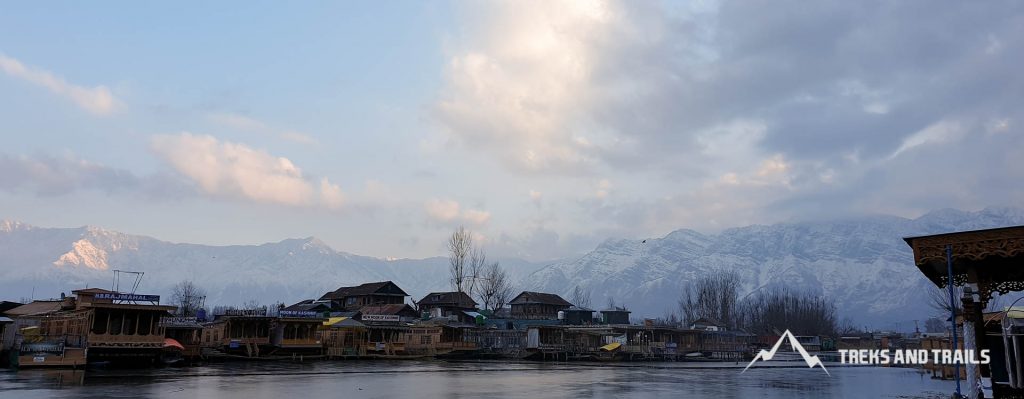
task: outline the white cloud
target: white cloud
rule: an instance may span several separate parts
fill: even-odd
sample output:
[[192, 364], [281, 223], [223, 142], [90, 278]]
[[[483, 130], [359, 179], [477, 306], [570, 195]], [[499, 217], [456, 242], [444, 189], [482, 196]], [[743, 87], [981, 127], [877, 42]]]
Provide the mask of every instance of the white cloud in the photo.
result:
[[963, 136], [966, 132], [966, 128], [960, 122], [948, 120], [944, 120], [935, 123], [907, 137], [896, 151], [890, 155], [889, 159], [893, 159], [905, 152], [924, 145], [940, 143], [956, 140]]
[[281, 139], [302, 144], [313, 145], [319, 143], [316, 139], [304, 133], [293, 130], [284, 130], [273, 127], [264, 122], [251, 117], [234, 113], [212, 113], [208, 115], [208, 119], [218, 124], [234, 129], [265, 134], [273, 135]]
[[0, 69], [9, 75], [43, 87], [58, 95], [68, 98], [80, 107], [91, 113], [98, 115], [110, 115], [121, 103], [113, 95], [108, 87], [101, 85], [93, 87], [80, 86], [68, 82], [62, 78], [47, 71], [27, 66], [18, 60], [0, 53]]
[[151, 144], [153, 151], [170, 164], [175, 170], [195, 183], [201, 191], [209, 195], [296, 206], [325, 206], [329, 208], [339, 208], [345, 200], [340, 187], [324, 178], [316, 185], [302, 175], [302, 171], [286, 158], [273, 156], [262, 150], [254, 149], [242, 144], [221, 141], [209, 135], [194, 135], [186, 132], [178, 135], [160, 135], [152, 137]]
[[491, 216], [489, 212], [480, 210], [469, 209], [463, 212], [462, 215], [463, 220], [469, 224], [478, 226], [486, 224], [490, 219]]
[[429, 217], [434, 220], [444, 222], [449, 222], [454, 220], [459, 216], [460, 206], [458, 202], [451, 200], [442, 200], [434, 199], [428, 201], [425, 205], [425, 209]]
[[336, 184], [331, 183], [327, 178], [322, 178], [320, 182], [320, 194], [322, 202], [325, 206], [331, 209], [339, 209], [345, 204], [345, 197], [340, 187]]
[[509, 2], [499, 6], [501, 16], [489, 21], [493, 29], [482, 34], [483, 42], [452, 57], [447, 68], [447, 85], [436, 107], [437, 114], [457, 142], [498, 152], [504, 161], [517, 168], [533, 171], [569, 169], [582, 167], [591, 162], [589, 152], [594, 139], [580, 136], [574, 125], [580, 110], [585, 107], [592, 70], [592, 50], [586, 42], [586, 37], [608, 23], [608, 11], [603, 3], [590, 1], [558, 2]]
[[428, 217], [433, 221], [443, 223], [450, 223], [454, 222], [465, 223], [474, 226], [481, 226], [485, 224], [489, 221], [491, 216], [489, 212], [475, 209], [469, 209], [463, 210], [461, 205], [457, 201], [451, 200], [433, 199], [425, 202], [424, 209]]

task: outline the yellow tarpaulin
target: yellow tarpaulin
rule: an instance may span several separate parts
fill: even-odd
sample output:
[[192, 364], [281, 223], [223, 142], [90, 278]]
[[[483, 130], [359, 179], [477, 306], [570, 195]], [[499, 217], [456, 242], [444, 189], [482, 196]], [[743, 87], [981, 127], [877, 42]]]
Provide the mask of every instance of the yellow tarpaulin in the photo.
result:
[[323, 322], [324, 327], [325, 326], [330, 326], [342, 321], [348, 318], [349, 317], [330, 317], [327, 321]]
[[613, 351], [619, 348], [622, 345], [618, 342], [614, 342], [607, 345], [602, 346], [600, 350], [609, 351]]

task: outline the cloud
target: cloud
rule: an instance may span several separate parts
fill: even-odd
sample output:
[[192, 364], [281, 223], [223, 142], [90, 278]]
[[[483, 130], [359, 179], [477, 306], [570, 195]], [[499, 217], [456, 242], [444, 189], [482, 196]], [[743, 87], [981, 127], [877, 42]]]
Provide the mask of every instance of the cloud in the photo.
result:
[[73, 84], [68, 82], [62, 78], [44, 70], [31, 67], [24, 64], [18, 60], [0, 53], [0, 69], [11, 76], [45, 88], [56, 94], [64, 97], [70, 100], [80, 107], [91, 113], [102, 116], [111, 114], [120, 104], [119, 100], [113, 95], [108, 87], [101, 85], [93, 87], [86, 87]]
[[151, 149], [176, 171], [194, 183], [202, 192], [213, 196], [295, 206], [324, 206], [330, 208], [340, 207], [345, 199], [340, 187], [323, 177], [317, 185], [304, 176], [301, 170], [286, 158], [273, 156], [262, 150], [254, 149], [242, 144], [222, 141], [207, 135], [195, 135], [186, 132], [176, 135], [156, 135], [151, 140]]
[[284, 140], [303, 144], [312, 145], [319, 144], [316, 139], [304, 133], [292, 130], [277, 129], [259, 120], [247, 116], [234, 113], [210, 113], [207, 118], [216, 123], [233, 129], [272, 135]]
[[16, 193], [28, 193], [44, 197], [68, 195], [85, 190], [93, 190], [109, 194], [118, 193], [138, 193], [147, 198], [175, 198], [189, 195], [191, 191], [180, 180], [170, 176], [160, 174], [145, 176], [140, 176], [128, 170], [116, 168], [80, 158], [72, 154], [66, 154], [62, 156], [41, 155], [29, 156], [15, 156], [0, 154], [0, 190]]
[[[792, 217], [889, 210], [909, 217], [923, 206], [977, 208], [1020, 195], [1013, 177], [1024, 168], [1017, 131], [1024, 112], [1016, 105], [1024, 102], [1024, 77], [1016, 71], [1024, 61], [1024, 5], [1003, 1], [936, 8], [919, 1], [879, 4], [835, 1], [810, 4], [799, 2], [694, 2], [678, 4], [659, 2], [540, 2], [518, 1], [486, 6], [466, 5], [465, 39], [453, 41], [442, 85], [431, 110], [450, 143], [497, 161], [513, 173], [543, 173], [592, 194], [590, 199], [575, 202], [584, 212], [572, 221], [577, 225], [605, 216], [623, 233], [671, 229], [686, 226], [716, 228], [777, 221]], [[961, 183], [939, 185], [933, 171], [951, 169], [951, 176], [979, 181], [974, 192], [964, 192]], [[617, 197], [592, 183], [599, 178], [615, 182]], [[545, 200], [572, 194], [546, 191]], [[558, 209], [567, 219], [578, 209]]]
[[490, 213], [482, 210], [470, 209], [463, 210], [461, 206], [456, 200], [433, 199], [425, 202], [424, 209], [426, 214], [431, 221], [444, 224], [448, 224], [456, 222], [468, 224], [472, 226], [481, 226], [487, 224], [491, 217]]
[[453, 139], [466, 145], [496, 152], [504, 162], [520, 170], [535, 171], [578, 169], [590, 163], [590, 139], [580, 135], [572, 128], [579, 110], [586, 108], [585, 93], [590, 82], [591, 68], [591, 49], [586, 42], [586, 36], [600, 27], [608, 16], [601, 5], [581, 2], [506, 2], [488, 18], [494, 25], [481, 34], [482, 42], [452, 56], [447, 67], [447, 84], [434, 108], [436, 117], [447, 127]]

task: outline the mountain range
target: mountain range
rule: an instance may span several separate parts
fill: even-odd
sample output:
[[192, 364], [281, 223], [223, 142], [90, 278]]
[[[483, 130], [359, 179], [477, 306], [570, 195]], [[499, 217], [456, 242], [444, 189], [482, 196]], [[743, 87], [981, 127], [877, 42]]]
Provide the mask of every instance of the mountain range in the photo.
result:
[[[591, 307], [602, 308], [612, 302], [632, 309], [635, 317], [658, 317], [674, 310], [683, 286], [701, 274], [724, 268], [736, 270], [743, 280], [742, 296], [765, 287], [782, 286], [813, 292], [834, 299], [841, 315], [861, 325], [905, 329], [935, 313], [928, 306], [925, 290], [934, 289], [913, 265], [912, 253], [901, 237], [1024, 224], [1024, 210], [993, 207], [974, 212], [947, 209], [931, 212], [915, 219], [886, 216], [866, 216], [815, 222], [795, 222], [733, 228], [711, 235], [681, 228], [657, 239], [608, 239], [583, 256], [549, 263], [509, 259], [500, 260], [518, 289], [558, 293], [568, 300], [576, 285], [591, 293]], [[174, 283], [190, 279], [208, 291], [207, 305], [235, 305], [250, 301], [291, 303], [318, 296], [337, 287], [392, 279], [416, 299], [432, 291], [444, 291], [450, 289], [447, 258], [386, 260], [337, 251], [314, 237], [254, 245], [215, 246], [175, 243], [88, 226], [76, 228], [44, 228], [13, 221], [1, 221], [0, 226], [0, 300], [54, 297], [78, 288], [95, 287], [130, 290], [134, 275], [124, 274], [115, 283], [113, 269], [146, 273], [137, 292], [168, 295]]]

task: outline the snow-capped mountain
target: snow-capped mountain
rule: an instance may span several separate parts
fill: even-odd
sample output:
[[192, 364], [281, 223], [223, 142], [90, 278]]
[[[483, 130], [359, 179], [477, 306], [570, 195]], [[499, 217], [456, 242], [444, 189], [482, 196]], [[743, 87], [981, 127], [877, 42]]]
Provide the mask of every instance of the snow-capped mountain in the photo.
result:
[[948, 210], [934, 211], [914, 220], [888, 216], [871, 216], [824, 222], [781, 223], [769, 226], [758, 225], [726, 230], [716, 235], [706, 235], [690, 230], [677, 230], [663, 237], [643, 240], [609, 239], [583, 257], [551, 265], [534, 273], [520, 284], [528, 289], [569, 295], [577, 284], [590, 291], [593, 307], [605, 307], [608, 297], [644, 316], [662, 316], [675, 309], [683, 286], [700, 274], [723, 268], [736, 269], [744, 280], [744, 295], [761, 287], [779, 285], [826, 295], [836, 301], [841, 317], [850, 317], [855, 323], [871, 325], [881, 328], [913, 328], [914, 319], [923, 321], [935, 312], [927, 305], [926, 290], [934, 289], [913, 264], [912, 252], [902, 237], [954, 231], [980, 229], [1024, 224], [1024, 211], [1013, 208], [989, 208], [976, 212]]
[[[431, 291], [449, 290], [448, 259], [441, 258], [385, 260], [337, 251], [316, 238], [292, 239], [259, 245], [214, 246], [171, 243], [148, 237], [125, 234], [94, 227], [68, 228], [41, 228], [17, 222], [1, 221], [0, 226], [0, 298], [7, 300], [56, 297], [71, 290], [87, 287], [112, 288], [113, 270], [138, 271], [146, 273], [137, 292], [169, 295], [172, 285], [184, 280], [192, 280], [208, 291], [207, 304], [238, 305], [255, 299], [263, 303], [281, 302], [290, 303], [319, 296], [340, 286], [392, 279], [416, 299]], [[519, 279], [543, 266], [516, 259], [500, 259], [514, 278]], [[118, 286], [121, 291], [129, 290], [134, 280], [134, 275], [122, 275]]]
[[[674, 309], [682, 287], [702, 273], [721, 268], [735, 268], [744, 279], [745, 293], [764, 286], [781, 285], [818, 292], [835, 299], [842, 315], [858, 323], [884, 328], [905, 328], [932, 315], [923, 290], [932, 289], [913, 265], [911, 251], [901, 238], [906, 236], [1024, 224], [1024, 211], [1013, 208], [990, 208], [976, 212], [938, 210], [914, 220], [888, 216], [871, 216], [824, 222], [805, 222], [733, 228], [714, 235], [679, 229], [661, 238], [641, 240], [609, 239], [582, 257], [546, 265], [514, 259], [501, 260], [519, 289], [558, 293], [569, 299], [569, 294], [577, 284], [591, 292], [593, 307], [604, 307], [609, 297], [629, 307], [637, 317], [661, 316]], [[259, 245], [215, 246], [173, 243], [91, 227], [71, 228], [42, 228], [5, 220], [0, 223], [0, 300], [55, 297], [81, 287], [111, 288], [114, 269], [146, 272], [138, 292], [168, 295], [173, 284], [192, 279], [209, 292], [207, 304], [241, 304], [250, 300], [291, 303], [320, 295], [339, 286], [392, 279], [416, 299], [430, 291], [449, 290], [446, 258], [386, 260], [337, 251], [316, 238], [292, 239]], [[121, 278], [120, 289], [129, 289], [133, 277]]]

